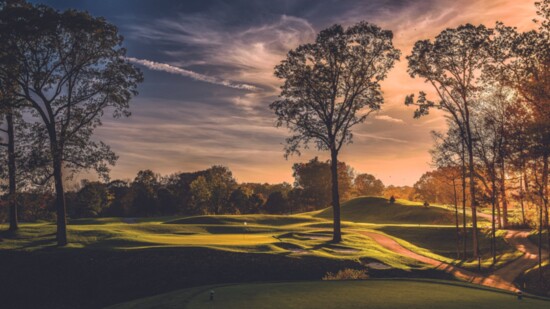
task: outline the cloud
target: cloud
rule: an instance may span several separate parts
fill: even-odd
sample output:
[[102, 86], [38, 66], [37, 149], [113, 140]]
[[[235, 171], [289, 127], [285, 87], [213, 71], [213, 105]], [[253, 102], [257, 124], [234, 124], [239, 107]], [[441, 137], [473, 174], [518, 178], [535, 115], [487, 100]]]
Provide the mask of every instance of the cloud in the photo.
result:
[[254, 91], [260, 89], [257, 87], [252, 85], [241, 83], [234, 82], [227, 80], [205, 75], [199, 73], [184, 69], [164, 63], [157, 62], [143, 59], [139, 59], [131, 57], [126, 57], [127, 60], [133, 63], [139, 64], [153, 70], [159, 71], [163, 71], [168, 73], [177, 74], [182, 76], [189, 77], [196, 80], [218, 85], [220, 85], [236, 89], [247, 90]]
[[396, 118], [386, 115], [375, 115], [374, 117], [375, 119], [389, 122], [396, 123], [404, 123], [404, 121], [402, 119]]
[[177, 19], [171, 18], [165, 18], [154, 21], [148, 24], [131, 25], [132, 37], [141, 40], [151, 41], [166, 46], [163, 51], [165, 55], [170, 57], [170, 62], [189, 61], [194, 62], [197, 68], [207, 68], [211, 71], [215, 71], [225, 79], [239, 80], [260, 85], [272, 96], [277, 92], [280, 82], [273, 74], [274, 68], [285, 56], [288, 51], [303, 43], [314, 41], [317, 32], [306, 19], [286, 15], [282, 15], [268, 22], [264, 22], [258, 25], [251, 25], [234, 28], [226, 26], [223, 22], [223, 18], [216, 19], [200, 15], [180, 15]]
[[[335, 23], [347, 26], [364, 19], [394, 32], [393, 42], [402, 52], [403, 56], [382, 84], [385, 102], [381, 114], [372, 114], [371, 121], [353, 127], [354, 143], [343, 148], [341, 159], [360, 171], [377, 174], [387, 184], [413, 184], [430, 166], [431, 130], [446, 130], [446, 124], [442, 112], [434, 111], [428, 116], [418, 120], [412, 118], [414, 108], [403, 106], [405, 95], [423, 90], [435, 99], [432, 87], [419, 78], [412, 79], [407, 72], [407, 56], [416, 40], [432, 39], [445, 28], [467, 23], [493, 25], [497, 19], [523, 30], [533, 27], [531, 20], [535, 16], [533, 1], [491, 0], [468, 0], [457, 2], [453, 0], [352, 0], [343, 2], [308, 0], [302, 1], [212, 1], [186, 10], [173, 6], [150, 18], [131, 19], [131, 24], [124, 25], [125, 35], [134, 46], [128, 49], [140, 64], [154, 69], [205, 81], [199, 85], [164, 74], [162, 80], [150, 78], [140, 88], [140, 94], [132, 108], [134, 117], [106, 123], [98, 132], [122, 156], [113, 172], [113, 177], [128, 177], [140, 169], [151, 168], [164, 174], [180, 169], [189, 171], [215, 164], [227, 164], [241, 181], [292, 181], [292, 163], [307, 160], [316, 155], [328, 160], [326, 153], [316, 151], [314, 147], [304, 152], [302, 157], [283, 158], [283, 142], [289, 131], [274, 127], [275, 117], [268, 107], [278, 93], [281, 82], [273, 75], [274, 67], [284, 59], [288, 51], [304, 43], [314, 41], [317, 32]], [[257, 86], [251, 91], [238, 91], [209, 84]]]

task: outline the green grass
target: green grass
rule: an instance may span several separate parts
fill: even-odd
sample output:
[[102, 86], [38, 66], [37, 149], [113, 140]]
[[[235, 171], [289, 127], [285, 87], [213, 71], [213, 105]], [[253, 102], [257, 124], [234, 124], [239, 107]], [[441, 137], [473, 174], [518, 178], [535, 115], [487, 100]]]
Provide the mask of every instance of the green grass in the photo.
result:
[[[331, 229], [314, 226], [324, 220], [290, 217], [282, 217], [289, 225], [261, 225], [257, 224], [275, 221], [277, 217], [259, 216], [245, 216], [250, 224], [243, 225], [238, 217], [232, 218], [227, 216], [198, 217], [167, 221], [171, 224], [160, 221], [151, 221], [144, 223], [129, 224], [116, 221], [99, 220], [97, 225], [90, 219], [86, 224], [68, 225], [70, 244], [65, 249], [138, 250], [166, 247], [175, 247], [179, 248], [200, 247], [233, 252], [250, 253], [264, 253], [295, 256], [307, 255], [333, 259], [362, 259], [377, 260], [398, 269], [408, 270], [412, 268], [421, 269], [426, 267], [415, 260], [403, 257], [385, 249], [367, 237], [351, 232], [344, 231], [343, 241], [336, 245], [331, 242]], [[12, 250], [31, 251], [55, 249], [55, 225], [47, 222], [37, 224], [22, 224], [19, 232], [15, 235], [2, 234], [4, 240], [0, 242], [0, 250]], [[189, 223], [206, 222], [214, 224], [191, 224]]]
[[[68, 228], [69, 245], [62, 248], [55, 247], [55, 224], [46, 222], [21, 224], [18, 233], [0, 232], [0, 270], [6, 283], [14, 281], [15, 285], [3, 288], [0, 281], [0, 292], [19, 286], [23, 292], [29, 283], [34, 284], [32, 289], [43, 291], [27, 301], [40, 300], [42, 307], [71, 308], [83, 299], [89, 302], [91, 308], [160, 293], [175, 289], [215, 283], [267, 280], [309, 280], [320, 279], [329, 271], [334, 272], [346, 267], [361, 269], [371, 262], [382, 262], [392, 269], [371, 272], [373, 276], [429, 276], [448, 279], [446, 274], [432, 270], [432, 267], [391, 252], [357, 231], [378, 231], [394, 238], [404, 246], [415, 252], [449, 263], [454, 263], [454, 229], [452, 225], [453, 213], [439, 206], [425, 208], [421, 204], [399, 200], [392, 206], [383, 198], [363, 197], [344, 203], [342, 207], [343, 221], [343, 242], [336, 244], [332, 243], [332, 208], [290, 216], [254, 215], [143, 218], [103, 218], [70, 220]], [[499, 266], [518, 254], [504, 243], [499, 237]], [[19, 305], [24, 296], [0, 293], [0, 297], [9, 303]], [[462, 266], [473, 268], [474, 264], [465, 262]], [[489, 268], [490, 264], [484, 259], [484, 267]], [[0, 230], [8, 229], [5, 224], [0, 226]], [[61, 290], [67, 297], [58, 296]], [[486, 243], [482, 241], [483, 250]]]
[[[454, 227], [447, 225], [453, 217], [452, 212], [440, 207], [423, 207], [421, 203], [397, 200], [395, 204], [389, 204], [387, 199], [375, 197], [361, 197], [347, 202], [342, 205], [344, 239], [342, 243], [335, 245], [330, 242], [332, 229], [332, 209], [328, 208], [320, 211], [290, 216], [272, 215], [233, 215], [123, 219], [125, 218], [104, 218], [71, 220], [68, 227], [70, 248], [113, 250], [141, 249], [165, 247], [198, 247], [235, 252], [252, 253], [265, 253], [289, 255], [310, 255], [335, 259], [367, 259], [376, 260], [399, 269], [423, 268], [421, 264], [413, 260], [399, 256], [385, 249], [367, 237], [357, 234], [356, 230], [375, 229], [395, 238], [405, 246], [412, 250], [439, 260], [452, 263], [455, 253]], [[0, 249], [31, 251], [55, 248], [55, 225], [51, 223], [21, 224], [21, 230], [15, 235], [1, 234]], [[513, 256], [513, 251], [500, 237], [498, 243], [499, 253], [508, 258], [499, 260], [502, 264]], [[490, 243], [482, 237], [482, 252]]]
[[324, 220], [315, 218], [305, 215], [296, 215], [292, 216], [278, 215], [219, 215], [217, 216], [198, 216], [190, 217], [167, 221], [166, 224], [240, 224], [238, 225], [250, 224], [279, 226], [317, 222], [323, 222]]
[[[398, 199], [394, 204], [390, 204], [388, 199], [380, 197], [359, 197], [343, 203], [341, 207], [341, 216], [342, 220], [356, 222], [382, 224], [418, 224], [443, 225], [454, 224], [455, 221], [453, 212], [441, 206], [436, 206], [424, 207], [421, 203]], [[312, 216], [327, 219], [332, 218], [332, 209], [328, 208], [314, 214]]]
[[[450, 309], [477, 308], [546, 308], [550, 302], [542, 300], [525, 298], [521, 301], [517, 300], [514, 295], [501, 293], [489, 290], [473, 288], [468, 285], [445, 284], [446, 282], [431, 282], [384, 280], [365, 280], [363, 281], [327, 281], [270, 283], [236, 285], [196, 288], [174, 292], [110, 307], [112, 309], [181, 308], [240, 308], [423, 308], [446, 308]], [[209, 301], [209, 293], [211, 289], [215, 289], [215, 301]]]

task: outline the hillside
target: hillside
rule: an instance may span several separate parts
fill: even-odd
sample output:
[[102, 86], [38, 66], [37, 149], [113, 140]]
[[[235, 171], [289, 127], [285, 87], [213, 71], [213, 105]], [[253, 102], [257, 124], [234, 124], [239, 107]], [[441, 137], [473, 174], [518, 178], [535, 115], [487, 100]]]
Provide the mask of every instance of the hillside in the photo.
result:
[[[394, 204], [390, 204], [388, 199], [380, 197], [359, 197], [343, 203], [341, 207], [341, 217], [343, 221], [350, 221], [360, 223], [391, 224], [454, 224], [454, 213], [444, 208], [433, 206], [425, 207], [420, 203], [397, 199]], [[313, 216], [326, 219], [331, 219], [333, 215], [332, 207], [328, 207]]]

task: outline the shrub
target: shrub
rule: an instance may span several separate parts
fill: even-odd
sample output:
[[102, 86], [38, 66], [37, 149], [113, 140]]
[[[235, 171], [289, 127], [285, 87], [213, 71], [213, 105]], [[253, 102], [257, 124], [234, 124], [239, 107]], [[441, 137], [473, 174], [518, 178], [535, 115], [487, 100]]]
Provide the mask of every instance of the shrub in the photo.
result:
[[369, 278], [366, 270], [362, 270], [346, 268], [337, 272], [336, 274], [329, 272], [321, 279], [325, 280], [360, 280], [367, 279]]

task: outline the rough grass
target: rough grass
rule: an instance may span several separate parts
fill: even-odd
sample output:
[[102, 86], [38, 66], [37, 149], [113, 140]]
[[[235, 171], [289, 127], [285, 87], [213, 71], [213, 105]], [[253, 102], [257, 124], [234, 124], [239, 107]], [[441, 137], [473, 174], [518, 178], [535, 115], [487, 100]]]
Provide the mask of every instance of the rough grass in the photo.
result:
[[[499, 308], [546, 308], [550, 302], [536, 299], [524, 298], [521, 302], [513, 295], [482, 289], [473, 288], [469, 285], [444, 284], [447, 282], [429, 282], [386, 280], [364, 280], [362, 281], [331, 281], [276, 283], [234, 285], [197, 288], [189, 290], [184, 290], [118, 305], [108, 309], [181, 308], [317, 308], [447, 308], [451, 309], [474, 308], [486, 309]], [[214, 289], [214, 301], [209, 301], [209, 292]]]

